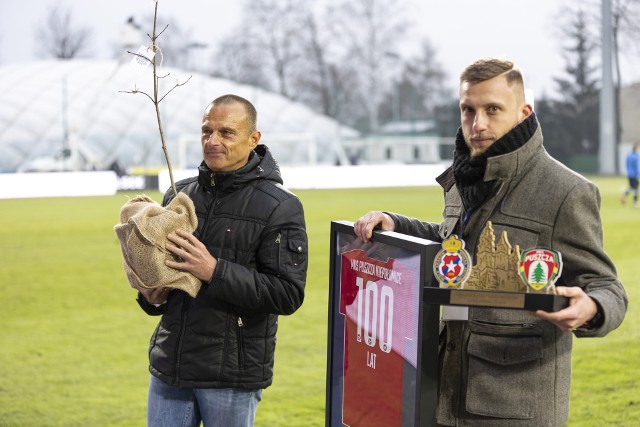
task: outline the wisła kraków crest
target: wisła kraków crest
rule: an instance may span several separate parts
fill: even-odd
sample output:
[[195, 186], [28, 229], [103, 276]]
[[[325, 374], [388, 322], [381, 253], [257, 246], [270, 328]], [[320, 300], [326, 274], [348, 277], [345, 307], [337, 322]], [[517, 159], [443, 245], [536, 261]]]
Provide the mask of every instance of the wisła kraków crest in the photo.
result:
[[441, 287], [454, 288], [462, 288], [464, 283], [469, 277], [471, 273], [472, 265], [470, 254], [464, 248], [465, 242], [456, 235], [452, 235], [442, 242], [442, 248], [437, 254], [434, 260], [434, 272], [439, 282]]

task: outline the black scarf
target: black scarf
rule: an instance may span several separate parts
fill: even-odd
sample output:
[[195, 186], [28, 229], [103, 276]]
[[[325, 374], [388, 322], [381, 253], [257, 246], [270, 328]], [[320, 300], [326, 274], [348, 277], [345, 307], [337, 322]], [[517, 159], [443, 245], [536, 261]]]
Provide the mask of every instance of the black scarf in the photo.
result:
[[514, 151], [526, 143], [536, 131], [538, 123], [534, 112], [531, 115], [495, 142], [482, 154], [477, 157], [472, 158], [463, 136], [462, 129], [459, 128], [456, 137], [453, 164], [453, 172], [456, 184], [463, 201], [465, 208], [474, 210], [481, 205], [490, 194], [495, 181], [483, 181], [487, 163], [487, 158], [504, 154]]

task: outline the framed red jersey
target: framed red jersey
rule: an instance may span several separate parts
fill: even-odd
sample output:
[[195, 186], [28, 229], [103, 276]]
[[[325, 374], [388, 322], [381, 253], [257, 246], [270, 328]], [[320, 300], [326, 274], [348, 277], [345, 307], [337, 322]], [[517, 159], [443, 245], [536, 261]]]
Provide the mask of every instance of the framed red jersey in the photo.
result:
[[331, 244], [328, 341], [326, 426], [382, 426], [389, 427], [428, 426], [434, 424], [437, 383], [439, 306], [423, 304], [423, 287], [437, 285], [432, 269], [433, 261], [441, 244], [392, 232], [375, 232], [371, 242], [365, 244], [354, 236], [352, 221], [333, 221], [331, 225]]

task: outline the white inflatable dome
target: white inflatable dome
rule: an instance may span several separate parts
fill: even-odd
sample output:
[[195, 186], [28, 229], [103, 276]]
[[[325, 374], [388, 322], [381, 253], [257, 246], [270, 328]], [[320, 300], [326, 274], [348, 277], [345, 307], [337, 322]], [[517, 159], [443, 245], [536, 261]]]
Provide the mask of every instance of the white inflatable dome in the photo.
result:
[[[134, 167], [157, 168], [165, 165], [153, 103], [143, 94], [122, 93], [137, 89], [153, 95], [151, 67], [132, 66], [131, 61], [53, 60], [0, 66], [0, 172], [21, 171], [43, 159], [63, 158], [75, 169], [82, 168], [70, 164], [76, 161], [94, 169], [108, 168], [116, 162], [123, 170]], [[357, 136], [354, 130], [341, 126], [332, 119], [314, 112], [306, 106], [257, 88], [174, 68], [160, 68], [160, 93], [164, 94], [177, 83], [187, 83], [174, 89], [159, 105], [166, 143], [174, 166], [189, 168], [197, 166], [201, 160], [199, 136], [202, 114], [207, 104], [220, 95], [231, 93], [250, 99], [258, 111], [258, 126], [262, 133], [262, 142], [268, 145], [282, 165], [311, 164], [334, 164], [340, 157], [340, 138]]]

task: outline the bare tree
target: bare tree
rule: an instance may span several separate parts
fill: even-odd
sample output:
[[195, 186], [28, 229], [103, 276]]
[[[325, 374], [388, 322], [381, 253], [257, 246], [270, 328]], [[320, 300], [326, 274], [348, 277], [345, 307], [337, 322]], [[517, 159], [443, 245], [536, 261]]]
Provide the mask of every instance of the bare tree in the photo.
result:
[[222, 41], [214, 56], [213, 74], [239, 82], [252, 84], [275, 92], [294, 100], [304, 101], [325, 114], [331, 114], [331, 97], [328, 80], [330, 64], [326, 61], [325, 54], [328, 44], [326, 38], [320, 36], [317, 27], [321, 25], [313, 8], [315, 0], [253, 0], [247, 3], [242, 21], [254, 23], [248, 27], [244, 25], [239, 26]]
[[599, 78], [598, 71], [600, 67], [598, 61], [598, 39], [590, 29], [590, 16], [586, 8], [579, 8], [570, 13], [565, 13], [561, 19], [562, 37], [562, 55], [565, 61], [564, 76], [554, 78], [561, 98], [553, 101], [545, 100], [538, 103], [537, 111], [545, 130], [545, 142], [550, 153], [561, 161], [569, 164], [578, 156], [595, 156], [598, 151], [599, 120]]
[[[296, 71], [296, 63], [302, 55], [299, 38], [303, 28], [303, 11], [308, 2], [295, 0], [245, 0], [243, 23], [234, 29], [223, 41], [215, 53], [213, 74], [229, 78], [235, 81], [254, 84], [273, 91], [291, 99], [297, 99], [297, 94], [293, 82]], [[244, 22], [252, 22], [249, 27]]]
[[[619, 88], [621, 81], [621, 69], [620, 58], [624, 55], [636, 55], [640, 53], [640, 3], [636, 0], [611, 0], [612, 12], [613, 47], [614, 67], [616, 74], [616, 87]], [[591, 3], [590, 14], [597, 18], [598, 28], [600, 30], [601, 0], [596, 3]]]
[[294, 79], [293, 83], [299, 100], [303, 101], [322, 114], [344, 121], [350, 121], [346, 106], [350, 104], [350, 88], [356, 83], [357, 79], [345, 66], [337, 48], [342, 44], [332, 32], [328, 30], [326, 10], [312, 7], [315, 5], [310, 3], [299, 11], [303, 23], [301, 32], [297, 38], [301, 51], [305, 53], [300, 56], [296, 62]]
[[255, 34], [259, 49], [267, 53], [268, 60], [276, 77], [277, 93], [295, 100], [296, 96], [292, 86], [292, 80], [295, 73], [295, 65], [302, 55], [301, 44], [297, 39], [303, 31], [304, 8], [306, 4], [297, 0], [264, 0], [259, 2], [251, 2], [252, 6], [249, 10], [250, 19], [261, 24], [253, 27], [254, 32], [259, 30], [260, 34]]
[[427, 39], [423, 39], [418, 53], [405, 62], [400, 79], [389, 94], [387, 101], [390, 106], [391, 116], [397, 120], [408, 119], [412, 120], [423, 118], [433, 117], [435, 108], [447, 102], [450, 98], [450, 90], [445, 85], [446, 73], [437, 58], [437, 51]]
[[403, 12], [405, 0], [251, 0], [241, 21], [253, 24], [239, 26], [222, 41], [213, 58], [212, 74], [243, 83], [255, 85], [305, 103], [315, 110], [352, 126], [374, 131], [378, 128], [379, 115], [389, 93], [404, 76], [423, 94], [418, 98], [413, 96], [422, 112], [431, 108], [430, 102], [436, 98], [435, 86], [441, 83], [442, 72], [434, 59], [435, 50], [426, 45], [411, 67], [406, 67], [401, 49], [409, 23]]
[[44, 22], [36, 29], [35, 38], [41, 52], [52, 57], [62, 59], [69, 59], [77, 57], [86, 52], [90, 45], [92, 33], [89, 27], [82, 27], [76, 26], [72, 16], [71, 10], [65, 8], [58, 3], [49, 9], [48, 13]]
[[221, 41], [213, 55], [210, 70], [211, 75], [229, 80], [262, 88], [266, 90], [272, 90], [272, 82], [269, 76], [267, 65], [263, 62], [263, 55], [252, 41], [240, 28], [237, 28]]
[[[447, 74], [438, 58], [437, 51], [428, 39], [423, 38], [416, 53], [406, 61], [400, 80], [396, 85], [393, 92], [388, 94], [387, 104], [390, 117], [396, 120], [412, 123], [410, 127], [405, 127], [406, 131], [412, 133], [431, 131], [441, 136], [449, 137], [455, 135], [460, 123], [459, 107], [457, 98], [446, 84]], [[449, 152], [441, 151], [442, 158], [451, 159], [453, 155], [453, 149]], [[419, 121], [424, 121], [421, 125]]]
[[620, 101], [622, 80], [621, 63], [620, 59], [623, 53], [628, 53], [637, 55], [640, 51], [640, 5], [637, 0], [612, 0], [613, 36], [613, 64], [616, 75], [614, 83], [615, 93], [615, 108], [616, 124], [614, 140], [619, 142], [623, 131], [620, 110]]
[[366, 112], [367, 130], [376, 131], [379, 125], [378, 114], [385, 95], [389, 90], [391, 83], [401, 71], [402, 63], [399, 53], [400, 44], [409, 25], [404, 16], [404, 0], [338, 0], [330, 10], [327, 24], [331, 26], [335, 40], [339, 40], [343, 50], [339, 53], [341, 67], [353, 75], [361, 78], [349, 89], [353, 91], [353, 97], [358, 103], [358, 108]]
[[320, 30], [321, 26], [317, 14], [308, 6], [303, 12], [303, 31], [298, 38], [303, 45], [303, 50], [308, 53], [303, 56], [304, 60], [300, 62], [299, 72], [296, 77], [296, 86], [298, 90], [300, 100], [314, 106], [325, 115], [335, 117], [335, 82], [332, 78], [331, 65], [327, 56], [327, 42]]
[[[616, 113], [616, 133], [615, 140], [618, 141], [622, 131], [621, 116], [619, 111], [620, 107], [619, 103], [623, 72], [621, 60], [622, 56], [637, 56], [640, 52], [640, 2], [636, 0], [611, 0], [612, 27], [613, 35], [612, 45], [613, 51], [613, 69], [615, 74], [614, 83], [616, 101], [615, 105]], [[565, 4], [558, 15], [561, 21], [564, 16], [574, 16], [580, 13], [585, 24], [585, 29], [596, 42], [596, 46], [600, 49], [602, 37], [601, 31], [602, 21], [602, 0], [587, 0], [582, 2]]]

